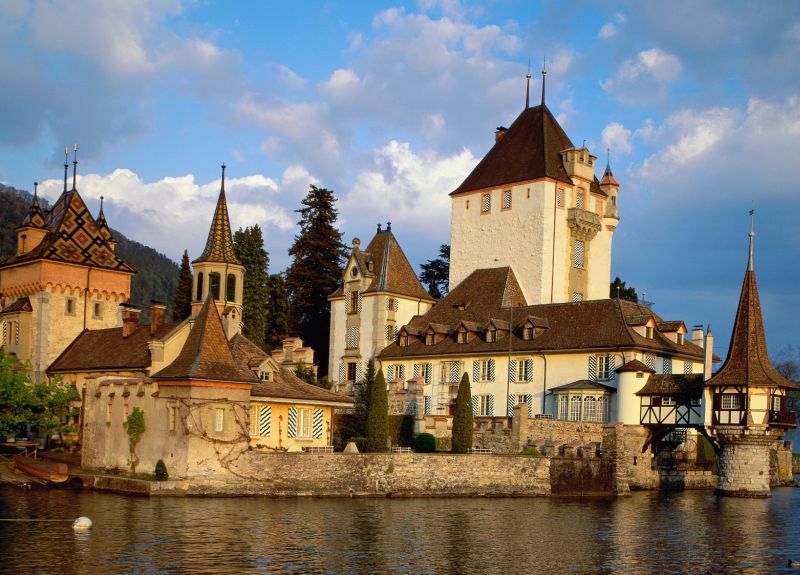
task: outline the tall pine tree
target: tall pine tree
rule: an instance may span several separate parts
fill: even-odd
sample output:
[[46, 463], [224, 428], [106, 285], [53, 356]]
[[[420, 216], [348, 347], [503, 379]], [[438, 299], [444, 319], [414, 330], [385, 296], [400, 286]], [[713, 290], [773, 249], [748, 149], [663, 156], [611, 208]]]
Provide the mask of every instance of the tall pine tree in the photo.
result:
[[182, 258], [177, 286], [173, 302], [173, 321], [181, 321], [191, 315], [192, 285], [193, 279], [189, 261], [188, 252], [185, 250]]
[[268, 349], [280, 347], [283, 339], [289, 336], [289, 303], [284, 274], [270, 274], [268, 281], [268, 290], [269, 294], [266, 318], [266, 328], [265, 341]]
[[369, 409], [367, 421], [366, 452], [384, 452], [388, 451], [388, 396], [385, 379], [382, 370], [378, 370], [374, 383], [371, 385]]
[[243, 323], [242, 334], [260, 347], [264, 349], [267, 321], [267, 311], [269, 291], [268, 283], [269, 277], [267, 271], [270, 258], [264, 248], [263, 238], [261, 228], [257, 225], [236, 231], [233, 238], [234, 250], [245, 269], [243, 285], [242, 315]]
[[303, 207], [296, 211], [301, 214], [300, 231], [288, 253], [294, 258], [287, 274], [286, 282], [290, 305], [290, 322], [292, 332], [302, 337], [306, 345], [315, 350], [320, 377], [327, 374], [329, 346], [330, 308], [327, 298], [336, 288], [342, 275], [346, 249], [341, 240], [343, 236], [336, 227], [337, 211], [334, 206], [336, 200], [332, 191], [312, 185], [310, 190], [302, 202]]

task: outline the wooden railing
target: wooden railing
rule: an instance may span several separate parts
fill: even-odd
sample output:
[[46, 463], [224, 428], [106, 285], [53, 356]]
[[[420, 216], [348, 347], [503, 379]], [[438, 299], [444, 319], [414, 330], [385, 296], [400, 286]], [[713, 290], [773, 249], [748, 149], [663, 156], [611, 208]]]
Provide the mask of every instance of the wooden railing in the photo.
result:
[[785, 410], [779, 411], [769, 410], [769, 424], [779, 426], [796, 427], [796, 412]]

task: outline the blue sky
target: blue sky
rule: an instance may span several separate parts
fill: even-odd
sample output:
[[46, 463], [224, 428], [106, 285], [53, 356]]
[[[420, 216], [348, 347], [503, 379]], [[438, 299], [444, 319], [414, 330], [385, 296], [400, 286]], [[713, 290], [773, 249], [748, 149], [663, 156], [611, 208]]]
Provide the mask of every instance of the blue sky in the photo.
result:
[[800, 7], [797, 2], [566, 2], [422, 0], [418, 2], [183, 2], [179, 0], [35, 1], [0, 0], [0, 182], [28, 190], [36, 179], [50, 200], [58, 194], [64, 145], [80, 144], [79, 189], [91, 206], [104, 194], [110, 225], [176, 259], [186, 247], [192, 257], [201, 252], [219, 185], [219, 164], [228, 163], [229, 205], [234, 228], [259, 223], [264, 230], [273, 272], [286, 268], [300, 201], [311, 183], [335, 190], [345, 239], [369, 240], [377, 223], [389, 220], [414, 266], [436, 255], [439, 244], [449, 242], [449, 194], [491, 146], [496, 125], [509, 125], [523, 108], [527, 61], [532, 60], [534, 101], [538, 98], [541, 59], [548, 58], [547, 102], [575, 144], [584, 142], [604, 161], [607, 147], [620, 186], [621, 223], [615, 235], [612, 272], [646, 294], [662, 317], [713, 325], [717, 353], [724, 357], [746, 261], [748, 209], [756, 207], [756, 265], [772, 356], [800, 359], [800, 344], [796, 344], [800, 202], [797, 151], [800, 147]]

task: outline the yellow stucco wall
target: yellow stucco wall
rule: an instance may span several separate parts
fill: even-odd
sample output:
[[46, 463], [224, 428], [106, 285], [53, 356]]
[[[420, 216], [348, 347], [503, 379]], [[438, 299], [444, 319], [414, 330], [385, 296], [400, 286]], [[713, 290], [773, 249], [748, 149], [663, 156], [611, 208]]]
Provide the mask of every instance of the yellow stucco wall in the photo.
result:
[[[328, 406], [305, 404], [301, 403], [293, 404], [281, 403], [273, 401], [253, 399], [250, 404], [251, 408], [249, 412], [250, 422], [250, 446], [255, 449], [274, 449], [289, 450], [293, 448], [316, 447], [328, 446], [332, 444], [332, 408]], [[313, 438], [313, 424], [312, 426], [312, 436], [301, 437], [298, 420], [298, 436], [293, 438], [288, 434], [289, 407], [310, 411], [313, 420], [313, 409], [321, 409], [323, 414], [322, 433], [321, 438]], [[259, 411], [253, 411], [254, 408], [260, 409], [263, 405], [271, 407], [270, 428], [270, 435], [260, 435], [258, 421], [253, 422], [253, 417], [259, 417]]]

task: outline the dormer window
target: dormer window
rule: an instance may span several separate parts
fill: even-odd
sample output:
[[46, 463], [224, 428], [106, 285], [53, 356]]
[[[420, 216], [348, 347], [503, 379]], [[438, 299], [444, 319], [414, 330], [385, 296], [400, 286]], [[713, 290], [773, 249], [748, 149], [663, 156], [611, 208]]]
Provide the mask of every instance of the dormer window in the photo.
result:
[[356, 266], [352, 266], [354, 267], [351, 270], [351, 277], [355, 278], [358, 277], [358, 270]]
[[486, 341], [489, 343], [496, 342], [497, 340], [497, 330], [495, 329], [488, 329], [486, 333]]
[[523, 328], [523, 340], [532, 340], [534, 336], [534, 328], [530, 326], [527, 326]]
[[463, 344], [467, 343], [467, 331], [465, 330], [463, 331], [459, 331], [457, 335], [457, 341], [459, 344]]
[[269, 371], [260, 371], [259, 374], [259, 379], [266, 382], [271, 381], [271, 372]]
[[425, 339], [425, 344], [428, 345], [434, 345], [435, 343], [435, 334], [436, 333], [430, 332], [426, 334]]
[[680, 333], [678, 333], [677, 336], [677, 342], [679, 345], [683, 345], [684, 343], [684, 334]]
[[653, 339], [654, 335], [654, 328], [651, 326], [646, 326], [646, 338], [651, 339]]
[[407, 347], [409, 344], [409, 337], [407, 333], [403, 332], [400, 337], [399, 340], [399, 345], [402, 347]]

